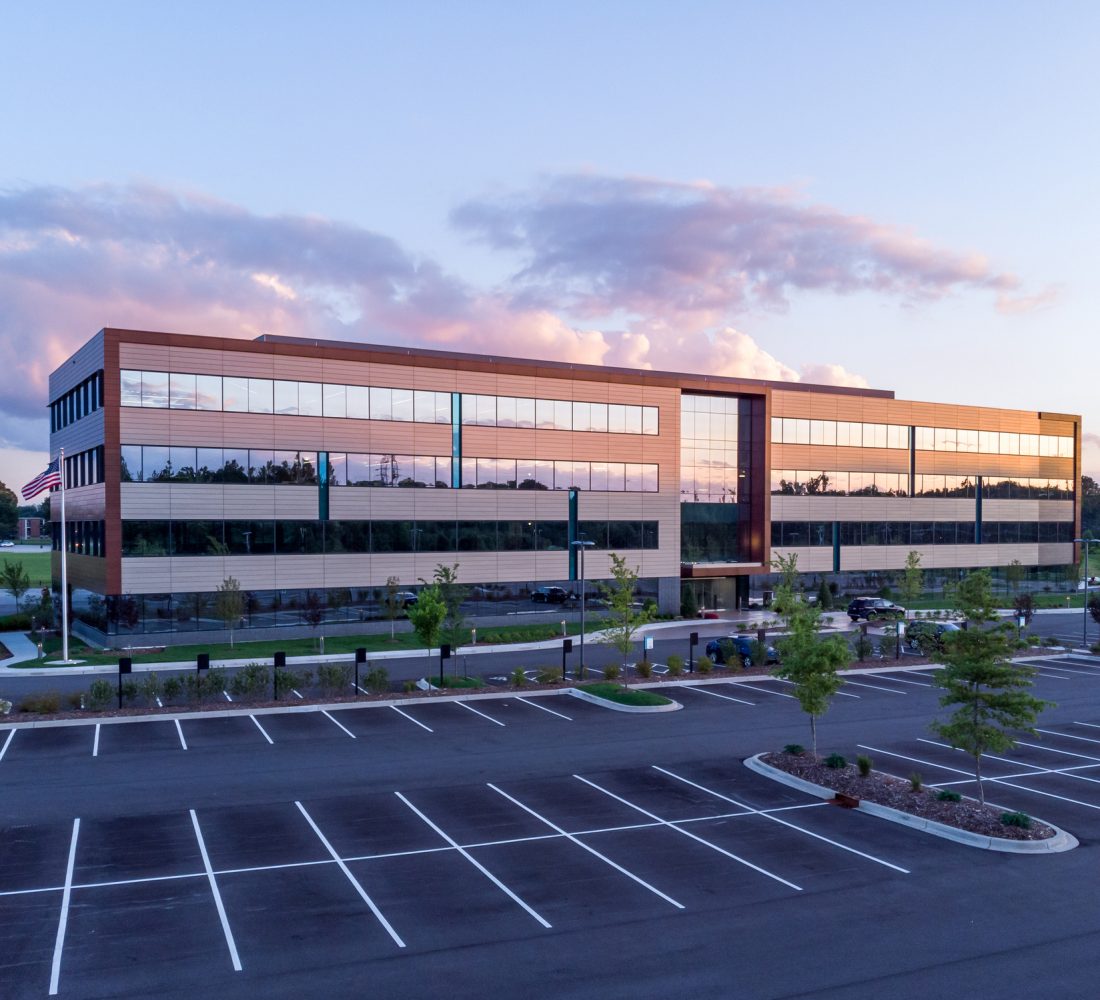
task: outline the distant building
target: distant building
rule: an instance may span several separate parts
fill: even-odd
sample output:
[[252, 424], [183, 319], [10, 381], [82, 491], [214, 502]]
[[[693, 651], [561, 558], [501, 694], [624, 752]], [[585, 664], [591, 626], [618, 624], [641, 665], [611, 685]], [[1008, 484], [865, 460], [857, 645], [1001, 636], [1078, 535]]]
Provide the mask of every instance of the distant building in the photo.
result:
[[23, 540], [40, 538], [45, 533], [43, 517], [19, 517], [17, 525], [17, 538]]
[[770, 585], [770, 559], [797, 553], [799, 570], [855, 590], [877, 589], [916, 549], [926, 570], [949, 576], [975, 566], [1060, 567], [1073, 562], [1079, 529], [1080, 417], [1068, 414], [896, 400], [892, 392], [649, 371], [280, 337], [243, 340], [105, 329], [50, 375], [51, 453], [66, 452], [69, 570], [78, 629], [113, 643], [126, 634], [178, 642], [224, 628], [215, 611], [215, 588], [231, 575], [247, 593], [244, 627], [260, 635], [280, 635], [322, 615], [326, 632], [351, 631], [380, 616], [389, 577], [408, 595], [441, 564], [459, 563], [471, 617], [523, 612], [562, 616], [579, 590], [578, 540], [592, 541], [584, 569], [588, 582], [608, 577], [611, 552], [621, 553], [641, 574], [641, 593], [676, 613], [686, 583], [703, 606], [735, 607]]

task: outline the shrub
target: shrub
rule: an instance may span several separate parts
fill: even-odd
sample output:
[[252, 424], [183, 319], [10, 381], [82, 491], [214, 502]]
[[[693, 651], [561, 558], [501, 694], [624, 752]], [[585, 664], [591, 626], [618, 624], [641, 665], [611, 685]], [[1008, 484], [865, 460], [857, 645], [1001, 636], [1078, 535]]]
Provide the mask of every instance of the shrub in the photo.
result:
[[331, 663], [324, 663], [317, 666], [317, 679], [319, 688], [326, 694], [335, 694], [347, 690], [351, 682], [351, 668], [347, 664]]
[[841, 769], [847, 767], [847, 761], [845, 757], [838, 753], [832, 753], [825, 758], [824, 762], [825, 766], [834, 769]]
[[620, 669], [619, 665], [614, 663], [604, 666], [602, 671], [604, 679], [608, 681], [612, 681], [618, 679], [620, 675]]
[[947, 789], [942, 789], [937, 792], [936, 798], [940, 801], [949, 802], [957, 802], [961, 801], [962, 797], [960, 793], [956, 791]]
[[638, 676], [643, 679], [650, 679], [652, 676], [652, 665], [647, 659], [639, 662], [635, 665], [635, 669]]
[[137, 699], [139, 692], [138, 682], [128, 679], [123, 682], [121, 690], [123, 701], [130, 704], [134, 703]]
[[174, 701], [181, 697], [183, 690], [183, 683], [181, 678], [175, 674], [165, 679], [163, 686], [163, 698], [167, 701]]
[[524, 668], [521, 666], [513, 669], [511, 676], [511, 684], [517, 688], [522, 688], [527, 684], [527, 680]]
[[266, 695], [271, 679], [270, 671], [266, 665], [258, 663], [249, 663], [235, 672], [230, 682], [229, 691], [235, 697], [261, 697]]
[[99, 678], [91, 683], [86, 700], [87, 709], [94, 711], [101, 711], [110, 704], [116, 693], [113, 685], [105, 679]]
[[714, 664], [710, 657], [704, 655], [699, 658], [697, 665], [698, 672], [705, 675], [712, 672]]
[[896, 651], [896, 639], [884, 637], [878, 641], [877, 650], [879, 656], [885, 658]]
[[857, 639], [855, 645], [855, 654], [857, 659], [861, 661], [865, 660], [873, 651], [873, 645], [871, 640], [865, 635], [861, 633]]
[[[70, 709], [75, 710], [80, 710], [84, 708], [84, 695], [80, 692], [73, 692], [66, 696], [66, 701]], [[0, 714], [6, 714], [1, 708]], [[10, 703], [5, 703], [9, 705], [10, 712]]]
[[1007, 812], [1003, 814], [1000, 819], [1003, 825], [1016, 827], [1024, 829], [1030, 828], [1031, 824], [1031, 818], [1027, 813], [1018, 812]]
[[750, 656], [753, 666], [766, 666], [768, 658], [768, 644], [758, 639], [755, 639], [750, 642]]
[[923, 776], [918, 772], [913, 772], [908, 776], [912, 792], [921, 792], [923, 785]]
[[1060, 644], [1059, 640], [1052, 636], [1048, 636], [1043, 638], [1043, 646], [1059, 646]]
[[150, 671], [145, 673], [137, 683], [138, 689], [141, 696], [147, 705], [154, 706], [160, 693], [161, 685], [159, 677], [155, 671]]
[[13, 631], [28, 632], [31, 628], [31, 614], [19, 612], [9, 615], [0, 617], [0, 631]]
[[560, 671], [556, 668], [544, 667], [539, 670], [537, 677], [538, 683], [543, 684], [549, 684], [556, 683], [561, 677]]
[[376, 694], [382, 694], [387, 692], [390, 688], [390, 679], [386, 668], [378, 666], [371, 669], [367, 674], [364, 680], [365, 685], [370, 692]]
[[408, 679], [403, 682], [403, 691], [406, 693], [414, 693], [417, 689], [417, 685], [415, 680]]
[[20, 712], [38, 714], [54, 714], [60, 711], [61, 697], [60, 692], [52, 691], [32, 694], [24, 697], [20, 705]]
[[667, 664], [669, 675], [676, 677], [680, 676], [683, 671], [683, 658], [675, 653], [667, 657]]
[[275, 673], [279, 692], [283, 694], [295, 689], [309, 686], [312, 680], [312, 673], [308, 671], [298, 672], [285, 668], [278, 668]]
[[868, 755], [858, 755], [856, 762], [859, 773], [861, 777], [868, 777], [872, 771], [873, 761]]
[[1100, 641], [1096, 641], [1089, 647], [1091, 653], [1096, 655], [1100, 655]]
[[784, 746], [784, 752], [792, 755], [799, 756], [803, 755], [805, 753], [805, 749], [802, 745], [795, 743], [789, 743]]

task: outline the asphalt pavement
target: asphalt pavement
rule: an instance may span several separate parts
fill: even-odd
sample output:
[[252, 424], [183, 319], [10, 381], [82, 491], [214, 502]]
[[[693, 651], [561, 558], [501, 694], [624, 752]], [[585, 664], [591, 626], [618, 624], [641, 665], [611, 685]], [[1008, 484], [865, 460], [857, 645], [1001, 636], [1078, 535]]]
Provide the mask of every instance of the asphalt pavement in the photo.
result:
[[[1100, 660], [1075, 655], [1039, 663], [1036, 693], [1058, 703], [1042, 715], [1040, 736], [986, 762], [990, 800], [1054, 822], [1080, 839], [1077, 850], [1047, 857], [995, 855], [822, 803], [747, 770], [743, 758], [793, 741], [808, 742], [808, 724], [784, 685], [772, 679], [663, 687], [685, 707], [651, 717], [616, 713], [567, 696], [504, 692], [497, 697], [276, 712], [242, 710], [234, 716], [0, 729], [0, 978], [6, 997], [182, 997], [423, 996], [845, 998], [1001, 997], [1011, 982], [1059, 999], [1095, 997], [1094, 960], [1100, 946], [1100, 913], [1095, 906], [1100, 820]], [[974, 789], [965, 756], [939, 744], [927, 726], [940, 709], [929, 667], [902, 667], [854, 677], [819, 725], [822, 751], [872, 755], [878, 768], [967, 791]]]

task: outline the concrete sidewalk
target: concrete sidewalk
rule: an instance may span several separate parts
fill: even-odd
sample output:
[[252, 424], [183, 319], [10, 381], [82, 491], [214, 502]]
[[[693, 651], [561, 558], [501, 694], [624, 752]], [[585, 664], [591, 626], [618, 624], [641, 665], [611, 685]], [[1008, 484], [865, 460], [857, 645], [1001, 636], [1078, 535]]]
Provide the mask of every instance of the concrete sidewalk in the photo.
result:
[[14, 655], [0, 662], [0, 668], [5, 668], [17, 663], [38, 659], [38, 651], [36, 645], [21, 632], [5, 632], [0, 634], [0, 642]]

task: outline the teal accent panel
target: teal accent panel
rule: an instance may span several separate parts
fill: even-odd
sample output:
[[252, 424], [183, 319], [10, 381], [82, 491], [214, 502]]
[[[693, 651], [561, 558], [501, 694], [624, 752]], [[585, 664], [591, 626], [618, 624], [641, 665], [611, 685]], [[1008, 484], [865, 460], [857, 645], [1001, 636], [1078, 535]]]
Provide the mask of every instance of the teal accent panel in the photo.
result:
[[983, 500], [983, 476], [976, 476], [975, 505], [975, 544], [982, 544]]
[[318, 520], [323, 521], [329, 521], [329, 491], [331, 475], [331, 471], [329, 463], [329, 455], [327, 451], [318, 452], [318, 480], [319, 484], [318, 497]]
[[572, 543], [577, 540], [579, 497], [579, 488], [569, 488], [568, 495], [568, 526], [569, 560], [568, 564], [570, 581], [578, 580], [577, 557], [577, 548]]
[[452, 451], [452, 459], [451, 486], [457, 489], [462, 487], [461, 475], [462, 455], [461, 393], [453, 392], [451, 396]]
[[832, 524], [832, 539], [833, 561], [833, 573], [839, 573], [841, 560], [840, 555], [840, 523], [835, 521]]

